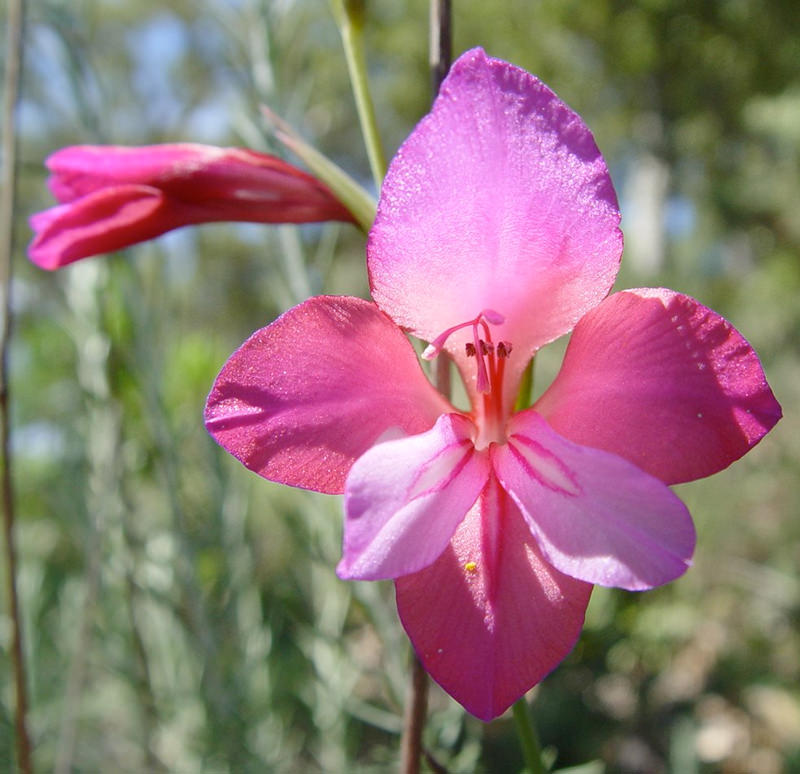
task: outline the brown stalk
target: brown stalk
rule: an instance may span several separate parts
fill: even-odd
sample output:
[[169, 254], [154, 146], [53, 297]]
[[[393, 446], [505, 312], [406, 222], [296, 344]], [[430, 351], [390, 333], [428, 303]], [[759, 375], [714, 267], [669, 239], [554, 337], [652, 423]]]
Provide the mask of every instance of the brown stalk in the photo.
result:
[[[404, 728], [401, 746], [401, 773], [406, 774], [419, 774], [423, 753], [430, 765], [432, 760], [421, 744], [427, 709], [428, 677], [416, 654], [412, 654], [412, 664], [408, 695], [404, 717]], [[430, 54], [429, 58], [432, 82], [432, 99], [436, 98], [441, 84], [450, 68], [452, 56], [452, 31], [451, 0], [430, 0]], [[446, 396], [450, 394], [450, 359], [442, 352], [437, 359], [436, 383], [439, 390]]]

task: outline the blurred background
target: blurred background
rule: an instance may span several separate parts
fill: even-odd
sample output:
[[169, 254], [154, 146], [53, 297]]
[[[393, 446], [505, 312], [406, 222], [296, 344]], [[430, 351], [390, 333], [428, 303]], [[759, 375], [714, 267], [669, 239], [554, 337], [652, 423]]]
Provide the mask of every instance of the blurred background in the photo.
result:
[[[141, 144], [187, 140], [283, 152], [264, 129], [257, 106], [267, 104], [348, 171], [371, 186], [337, 30], [324, 0], [33, 0], [28, 6], [23, 87], [11, 386], [21, 592], [36, 766], [41, 772], [383, 772], [395, 769], [409, 654], [388, 583], [342, 583], [334, 575], [341, 539], [340, 501], [263, 482], [214, 445], [202, 426], [203, 401], [220, 366], [245, 337], [300, 300], [319, 292], [367, 295], [363, 237], [351, 227], [215, 225], [183, 230], [115, 256], [85, 261], [51, 275], [26, 262], [27, 216], [52, 204], [42, 160], [60, 146], [88, 143]], [[681, 580], [645, 595], [597, 589], [576, 651], [537, 689], [532, 703], [544, 744], [559, 767], [599, 758], [610, 773], [800, 773], [800, 350], [800, 29], [794, 0], [496, 0], [454, 0], [454, 53], [477, 45], [538, 75], [586, 119], [608, 161], [621, 201], [626, 248], [618, 287], [665, 285], [697, 297], [732, 321], [757, 349], [786, 416], [748, 457], [711, 479], [678, 487], [695, 518], [700, 537], [694, 566]], [[370, 0], [366, 33], [372, 90], [387, 151], [392, 153], [429, 106], [427, 4], [421, 0]], [[523, 765], [510, 718], [482, 725], [434, 686], [424, 745], [449, 772], [517, 772]], [[0, 618], [0, 771], [12, 770], [14, 732], [9, 619], [4, 609]], [[555, 369], [564, 343], [555, 343], [537, 371], [540, 392]]]

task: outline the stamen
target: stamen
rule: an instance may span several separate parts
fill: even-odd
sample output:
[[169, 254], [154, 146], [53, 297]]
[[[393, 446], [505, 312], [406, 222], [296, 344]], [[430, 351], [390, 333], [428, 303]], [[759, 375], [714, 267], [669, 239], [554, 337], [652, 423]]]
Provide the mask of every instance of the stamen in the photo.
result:
[[509, 357], [512, 351], [512, 346], [510, 342], [502, 341], [497, 344], [496, 351], [498, 358], [505, 358]]
[[477, 328], [477, 325], [485, 321], [493, 325], [499, 325], [503, 323], [505, 318], [496, 311], [489, 309], [485, 309], [474, 319], [454, 326], [446, 330], [430, 343], [422, 353], [422, 358], [426, 360], [433, 360], [442, 350], [446, 341], [452, 333], [463, 328], [472, 326]]
[[489, 390], [489, 381], [486, 369], [485, 359], [486, 351], [485, 343], [478, 336], [478, 323], [480, 316], [476, 321], [473, 327], [474, 346], [476, 353], [480, 352], [482, 356], [476, 357], [477, 367], [477, 376], [476, 387], [479, 393], [487, 393]]
[[[499, 358], [506, 358], [511, 350], [510, 344], [502, 341], [502, 351], [496, 349], [491, 340], [489, 325], [501, 325], [505, 319], [503, 315], [491, 309], [484, 309], [477, 317], [472, 320], [453, 326], [435, 338], [422, 353], [422, 358], [428, 360], [435, 358], [442, 350], [448, 338], [455, 332], [467, 327], [472, 327], [473, 333], [473, 341], [465, 343], [467, 357], [476, 357], [477, 364], [476, 387], [478, 392], [487, 394], [491, 391], [492, 385], [497, 382], [495, 352]], [[479, 327], [483, 328], [485, 339], [479, 337]], [[491, 374], [487, 371], [487, 358]]]

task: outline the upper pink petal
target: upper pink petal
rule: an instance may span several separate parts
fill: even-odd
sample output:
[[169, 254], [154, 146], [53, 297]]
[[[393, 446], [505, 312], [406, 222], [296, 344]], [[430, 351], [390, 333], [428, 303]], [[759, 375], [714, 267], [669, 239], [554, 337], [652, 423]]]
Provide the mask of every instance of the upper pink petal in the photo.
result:
[[164, 181], [183, 175], [202, 167], [222, 153], [223, 149], [193, 144], [166, 144], [138, 147], [103, 145], [86, 145], [65, 147], [47, 157], [46, 164], [51, 173], [48, 183], [52, 193], [62, 203], [69, 202], [103, 188], [127, 183], [160, 187]]
[[28, 251], [30, 259], [42, 268], [52, 270], [88, 256], [114, 251], [157, 236], [180, 225], [180, 218], [159, 190], [147, 186], [129, 184], [99, 190], [71, 203], [60, 205], [32, 216], [30, 222], [35, 234]]
[[499, 481], [521, 510], [546, 559], [562, 572], [588, 582], [634, 590], [651, 588], [674, 579], [687, 570], [695, 544], [695, 532], [688, 510], [666, 485], [617, 455], [573, 443], [561, 437], [532, 409], [513, 416], [509, 424], [507, 444], [493, 446], [493, 462]]
[[59, 202], [69, 202], [103, 188], [127, 183], [151, 186], [160, 189], [177, 203], [191, 209], [191, 217], [185, 222], [240, 221], [271, 223], [288, 222], [296, 223], [329, 220], [353, 220], [352, 216], [323, 184], [311, 176], [275, 156], [246, 149], [226, 148], [188, 143], [136, 147], [110, 146], [72, 146], [56, 152], [48, 158], [47, 165], [52, 174], [48, 184]]
[[534, 407], [558, 433], [580, 444], [612, 451], [669, 484], [704, 477], [725, 468], [758, 442], [781, 417], [781, 410], [769, 386], [755, 351], [730, 323], [693, 299], [666, 289], [637, 289], [613, 294], [580, 321], [572, 335], [560, 374]]
[[343, 557], [336, 571], [341, 578], [372, 580], [397, 577], [415, 572], [431, 564], [445, 549], [457, 527], [484, 487], [489, 473], [488, 453], [476, 451], [474, 444], [475, 426], [467, 417], [459, 414], [442, 415], [430, 431], [418, 435], [380, 443], [368, 450], [351, 468], [345, 487], [345, 513]]
[[440, 415], [453, 409], [425, 378], [411, 345], [397, 327], [373, 303], [350, 297], [315, 297], [291, 309], [268, 326], [254, 333], [230, 358], [218, 376], [207, 401], [204, 421], [213, 438], [245, 465], [269, 480], [329, 493], [341, 493], [350, 466], [388, 430], [395, 429], [411, 435], [428, 430]]
[[[496, 310], [506, 321], [496, 328], [496, 340], [510, 340], [515, 350], [512, 366], [521, 371], [533, 350], [571, 329], [578, 319], [606, 295], [616, 276], [622, 247], [618, 207], [606, 165], [583, 121], [534, 76], [505, 62], [487, 57], [480, 48], [464, 53], [453, 66], [432, 109], [403, 144], [391, 164], [381, 192], [377, 216], [368, 241], [368, 266], [374, 300], [399, 324], [428, 342], [452, 326], [475, 318], [484, 309]], [[463, 329], [448, 340], [446, 347], [460, 359], [472, 332]]]
[[570, 652], [579, 635], [592, 587], [560, 573], [541, 558], [540, 551], [514, 504], [490, 477], [490, 483], [457, 530], [446, 552], [431, 566], [396, 581], [397, 605], [401, 620], [425, 669], [448, 693], [474, 715], [486, 721], [498, 716], [548, 673]]

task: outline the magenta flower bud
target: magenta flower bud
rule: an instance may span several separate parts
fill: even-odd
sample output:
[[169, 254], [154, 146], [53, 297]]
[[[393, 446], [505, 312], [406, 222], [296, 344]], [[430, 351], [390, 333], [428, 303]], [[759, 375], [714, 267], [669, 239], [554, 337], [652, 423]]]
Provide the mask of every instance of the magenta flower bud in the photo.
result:
[[46, 160], [51, 174], [48, 186], [61, 204], [31, 217], [30, 223], [36, 235], [29, 248], [29, 258], [42, 268], [54, 270], [79, 259], [112, 251], [154, 238], [181, 226], [224, 221], [267, 223], [300, 223], [331, 220], [352, 221], [350, 213], [321, 182], [276, 157], [250, 150], [183, 143], [140, 147], [98, 146], [74, 146], [57, 151]]

